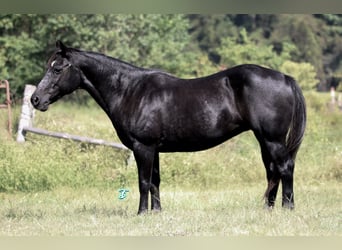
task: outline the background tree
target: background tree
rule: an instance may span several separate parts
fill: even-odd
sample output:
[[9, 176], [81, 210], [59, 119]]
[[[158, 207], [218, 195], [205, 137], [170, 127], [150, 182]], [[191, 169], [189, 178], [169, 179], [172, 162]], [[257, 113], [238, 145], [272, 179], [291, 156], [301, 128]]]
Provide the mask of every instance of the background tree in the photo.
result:
[[242, 28], [238, 37], [227, 37], [222, 39], [221, 45], [217, 50], [221, 57], [220, 63], [226, 66], [231, 67], [235, 65], [247, 63], [258, 64], [278, 70], [285, 60], [290, 60], [292, 52], [296, 50], [296, 47], [292, 44], [284, 42], [282, 45], [283, 48], [280, 54], [277, 54], [272, 45], [267, 45], [251, 39], [248, 35], [246, 30]]
[[295, 78], [298, 83], [302, 89], [303, 90], [314, 90], [318, 83], [319, 82], [317, 78], [315, 69], [313, 65], [312, 64], [303, 62], [304, 63], [298, 63], [291, 61], [286, 61], [281, 65], [280, 69], [283, 73], [288, 74]]
[[[267, 47], [276, 52], [275, 56], [290, 51], [288, 46], [298, 48], [290, 50], [291, 61], [299, 63], [309, 63], [314, 66], [319, 82], [319, 89], [324, 90], [329, 89], [330, 83], [330, 79], [340, 79], [342, 75], [342, 66], [341, 62], [342, 54], [342, 39], [341, 33], [342, 15], [329, 14], [317, 15], [263, 15], [242, 14], [238, 15], [222, 15], [216, 19], [215, 25], [207, 24], [205, 15], [191, 15], [190, 19], [193, 26], [190, 31], [194, 39], [201, 43], [201, 48], [207, 53], [211, 53], [215, 55], [210, 57], [215, 63], [220, 63], [221, 57], [220, 52], [224, 46], [233, 45], [226, 42], [230, 39], [234, 46], [242, 43], [238, 38], [240, 29], [245, 29], [249, 39], [257, 46], [265, 51]], [[210, 41], [215, 41], [214, 51], [210, 51]], [[257, 53], [256, 49], [252, 49], [250, 54]], [[206, 36], [210, 37], [210, 40], [203, 38]], [[242, 53], [247, 52], [242, 47]], [[247, 55], [250, 57], [258, 57], [253, 55]], [[275, 63], [269, 62], [269, 66]], [[237, 58], [239, 53], [235, 53]], [[234, 51], [228, 48], [225, 49], [228, 50]], [[211, 14], [208, 18], [212, 18]], [[221, 27], [220, 29], [213, 27]]]
[[216, 72], [221, 64], [228, 66], [244, 63], [256, 63], [277, 69], [286, 61], [298, 63], [308, 63], [313, 66], [319, 80], [319, 89], [328, 90], [333, 81], [336, 87], [342, 77], [342, 15], [331, 14], [309, 15], [265, 15], [257, 14], [189, 15], [169, 15], [147, 14], [136, 15], [126, 14], [51, 15], [25, 14], [13, 14], [9, 15], [0, 15], [0, 77], [10, 81], [12, 91], [20, 97], [25, 84], [36, 84], [44, 73], [46, 60], [54, 49], [55, 40], [60, 39], [67, 45], [87, 50], [98, 51], [140, 66], [161, 69], [182, 77], [197, 77]]
[[209, 58], [216, 64], [220, 62], [220, 55], [216, 52], [217, 48], [221, 45], [221, 39], [225, 37], [234, 37], [238, 35], [238, 29], [229, 15], [218, 14], [208, 15], [193, 14], [187, 16], [190, 22], [190, 27], [189, 31], [195, 43], [198, 43], [198, 45], [204, 53], [208, 54]]
[[[21, 95], [25, 84], [37, 84], [45, 69], [44, 65], [48, 57], [54, 49], [55, 40], [60, 39], [69, 46], [101, 52], [143, 67], [149, 67], [162, 69], [182, 77], [187, 76], [194, 76], [205, 71], [211, 64], [204, 53], [200, 51], [196, 44], [192, 43], [191, 37], [188, 31], [190, 22], [182, 15], [129, 15], [125, 14], [115, 15], [68, 15], [0, 15], [0, 22], [0, 71], [1, 77], [10, 80], [11, 90]], [[195, 62], [201, 62], [199, 67], [193, 66]]]

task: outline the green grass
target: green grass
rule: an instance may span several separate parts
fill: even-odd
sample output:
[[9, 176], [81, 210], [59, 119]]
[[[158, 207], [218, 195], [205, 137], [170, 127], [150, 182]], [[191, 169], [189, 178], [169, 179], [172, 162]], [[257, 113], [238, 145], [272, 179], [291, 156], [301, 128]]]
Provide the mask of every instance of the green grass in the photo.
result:
[[[116, 190], [106, 189], [89, 189], [82, 190], [62, 189], [46, 192], [24, 194], [20, 193], [14, 195], [4, 194], [0, 195], [0, 235], [71, 235], [75, 236], [88, 235], [99, 236], [112, 235], [193, 236], [203, 236], [218, 235], [222, 236], [233, 235], [305, 236], [342, 235], [341, 220], [341, 197], [336, 197], [339, 187], [336, 183], [328, 186], [297, 188], [297, 207], [293, 212], [277, 207], [271, 212], [262, 208], [262, 194], [260, 190], [261, 186], [253, 187], [247, 186], [240, 189], [234, 189], [200, 191], [196, 189], [185, 191], [179, 188], [172, 190], [166, 187], [162, 191], [162, 198], [164, 209], [161, 213], [151, 213], [141, 216], [136, 216], [138, 193], [136, 189], [132, 187], [126, 200], [119, 200]], [[331, 199], [335, 199], [335, 203], [331, 204]]]
[[[185, 153], [161, 154], [161, 198], [163, 210], [160, 214], [149, 214], [142, 216], [136, 216], [138, 206], [137, 175], [135, 164], [127, 166], [126, 161], [129, 153], [102, 146], [95, 146], [31, 134], [27, 134], [27, 141], [23, 144], [18, 144], [9, 137], [5, 129], [0, 129], [0, 235], [311, 235], [341, 235], [342, 207], [341, 183], [342, 177], [342, 113], [336, 110], [332, 112], [326, 105], [329, 99], [329, 94], [305, 93], [308, 106], [308, 124], [305, 137], [297, 157], [295, 173], [295, 195], [296, 209], [292, 211], [283, 210], [278, 199], [276, 208], [271, 212], [263, 209], [263, 194], [266, 188], [265, 172], [262, 164], [259, 147], [252, 133], [244, 133], [215, 148], [203, 152]], [[46, 113], [36, 112], [35, 126], [54, 131], [63, 132], [113, 141], [118, 141], [111, 124], [105, 113], [95, 106], [79, 106], [74, 104], [59, 102], [51, 106]], [[129, 189], [128, 198], [123, 201], [118, 200], [118, 190], [121, 186]], [[14, 125], [18, 122], [20, 107], [14, 107]], [[0, 111], [1, 128], [5, 127], [6, 112]]]

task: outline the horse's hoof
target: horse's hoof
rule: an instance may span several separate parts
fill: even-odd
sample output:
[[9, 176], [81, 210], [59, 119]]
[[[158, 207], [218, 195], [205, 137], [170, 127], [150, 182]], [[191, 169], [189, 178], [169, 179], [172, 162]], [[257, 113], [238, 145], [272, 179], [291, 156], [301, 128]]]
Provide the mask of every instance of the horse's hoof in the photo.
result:
[[282, 206], [284, 209], [294, 210], [294, 204], [292, 203], [283, 203]]
[[153, 209], [150, 211], [154, 214], [158, 214], [161, 213], [161, 208], [156, 208], [158, 209]]
[[144, 215], [148, 213], [148, 210], [146, 209], [144, 210], [139, 210], [137, 214], [137, 215], [141, 216], [139, 215]]
[[273, 211], [274, 207], [274, 205], [270, 205], [266, 203], [265, 202], [264, 209], [268, 211]]

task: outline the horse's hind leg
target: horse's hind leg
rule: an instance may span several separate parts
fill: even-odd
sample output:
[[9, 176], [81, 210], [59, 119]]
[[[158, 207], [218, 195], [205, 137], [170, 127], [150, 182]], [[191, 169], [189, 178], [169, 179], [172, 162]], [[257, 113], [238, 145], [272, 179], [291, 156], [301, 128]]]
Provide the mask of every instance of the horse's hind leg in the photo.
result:
[[276, 170], [273, 162], [272, 162], [270, 154], [268, 152], [267, 148], [263, 145], [261, 145], [262, 157], [265, 166], [268, 185], [265, 194], [265, 205], [270, 208], [273, 208], [274, 206], [278, 190], [280, 179], [279, 174]]
[[286, 208], [293, 209], [294, 209], [294, 201], [293, 182], [294, 162], [290, 157], [287, 157], [284, 163], [279, 166], [279, 170], [281, 178], [282, 184], [282, 206]]
[[[271, 182], [269, 182], [269, 187], [270, 191], [269, 196], [269, 201], [272, 196], [272, 192], [276, 191], [280, 179], [282, 183], [282, 206], [288, 208], [293, 209], [294, 207], [293, 181], [294, 162], [287, 151], [286, 147], [283, 143], [275, 142], [266, 142], [265, 144], [267, 147], [271, 160], [270, 169], [272, 172]], [[271, 186], [274, 185], [274, 187]]]
[[293, 181], [294, 162], [289, 155], [285, 146], [284, 143], [276, 142], [268, 140], [259, 136], [255, 136], [257, 137], [261, 147], [262, 157], [266, 170], [267, 175], [268, 185], [265, 195], [266, 201], [266, 205], [269, 207], [273, 207], [275, 202], [280, 180], [281, 180], [282, 184], [282, 203], [283, 207], [294, 208]]

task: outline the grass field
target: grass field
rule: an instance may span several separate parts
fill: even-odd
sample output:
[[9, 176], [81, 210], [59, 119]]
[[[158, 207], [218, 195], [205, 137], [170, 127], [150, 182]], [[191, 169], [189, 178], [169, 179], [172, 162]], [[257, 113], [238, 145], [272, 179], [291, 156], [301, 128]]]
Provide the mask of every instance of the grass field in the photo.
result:
[[[136, 216], [138, 205], [137, 175], [135, 165], [125, 165], [128, 153], [100, 146], [94, 146], [29, 134], [24, 144], [18, 144], [8, 136], [4, 129], [0, 129], [0, 235], [185, 235], [273, 235], [342, 236], [342, 197], [341, 193], [342, 167], [342, 114], [338, 111], [330, 111], [326, 106], [329, 96], [325, 94], [306, 93], [308, 108], [308, 125], [304, 142], [298, 154], [295, 175], [295, 195], [296, 209], [292, 211], [283, 210], [280, 206], [280, 198], [274, 211], [263, 210], [263, 194], [266, 188], [265, 173], [261, 160], [258, 144], [251, 133], [245, 133], [211, 150], [195, 153], [161, 154], [161, 198], [163, 209], [161, 213]], [[51, 106], [49, 111], [44, 113], [36, 113], [35, 126], [51, 130], [117, 141], [114, 131], [108, 119], [102, 111], [93, 106], [81, 106], [61, 102]], [[122, 187], [130, 189], [126, 200], [118, 200], [118, 189]], [[1, 110], [0, 115], [1, 127], [4, 127], [6, 115]], [[17, 119], [21, 107], [15, 107], [13, 116]]]
[[[0, 210], [0, 235], [71, 235], [76, 236], [85, 235], [100, 236], [117, 235], [190, 236], [262, 235], [275, 236], [285, 235], [306, 236], [342, 235], [341, 220], [341, 198], [336, 195], [340, 188], [337, 183], [332, 185], [313, 188], [296, 188], [298, 205], [295, 211], [287, 211], [278, 207], [272, 211], [262, 209], [262, 196], [260, 190], [264, 187], [246, 187], [242, 189], [235, 189], [199, 191], [195, 189], [191, 191], [163, 188], [161, 198], [165, 209], [161, 213], [136, 216], [138, 193], [135, 188], [131, 189], [126, 200], [118, 200], [116, 190], [104, 189], [86, 189], [82, 190], [62, 189], [46, 192], [21, 194], [1, 194], [0, 199], [1, 203]], [[335, 202], [331, 203], [332, 198]]]

